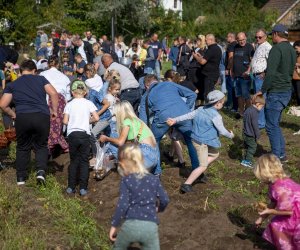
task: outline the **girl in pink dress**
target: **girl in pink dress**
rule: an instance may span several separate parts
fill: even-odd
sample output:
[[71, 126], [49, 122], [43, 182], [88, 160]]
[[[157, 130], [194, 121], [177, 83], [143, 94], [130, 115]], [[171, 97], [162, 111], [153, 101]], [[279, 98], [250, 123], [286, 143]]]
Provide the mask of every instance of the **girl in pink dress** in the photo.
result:
[[285, 174], [280, 161], [274, 154], [265, 154], [258, 159], [258, 164], [254, 169], [254, 173], [257, 178], [263, 182], [269, 184], [269, 194], [271, 201], [270, 206], [259, 213], [260, 217], [255, 222], [257, 226], [261, 225], [262, 221], [270, 215], [275, 215], [263, 233], [263, 237], [274, 245], [277, 249], [284, 250], [300, 250], [300, 185], [296, 183]]

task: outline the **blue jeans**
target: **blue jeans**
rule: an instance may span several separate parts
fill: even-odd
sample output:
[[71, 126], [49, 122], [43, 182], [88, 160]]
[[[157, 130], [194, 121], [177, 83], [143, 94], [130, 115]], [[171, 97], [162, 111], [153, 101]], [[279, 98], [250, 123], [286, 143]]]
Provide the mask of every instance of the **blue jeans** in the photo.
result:
[[[110, 130], [109, 137], [116, 138], [120, 137], [119, 136], [118, 131], [117, 133], [117, 128], [116, 121], [111, 120], [110, 123]], [[108, 153], [111, 153], [117, 160], [118, 156], [118, 147], [115, 145], [111, 143], [110, 142], [108, 149]]]
[[155, 65], [155, 72], [154, 72], [157, 76], [158, 80], [160, 80], [160, 63], [157, 59]]
[[236, 97], [235, 93], [234, 80], [230, 75], [226, 75], [226, 82], [227, 96], [227, 100], [226, 105], [227, 107], [231, 107], [231, 105], [233, 109], [237, 110], [238, 108]]
[[266, 125], [266, 129], [269, 139], [271, 145], [272, 153], [279, 157], [283, 157], [286, 155], [285, 148], [285, 141], [281, 129], [279, 125], [281, 119], [281, 115], [283, 110], [288, 104], [291, 98], [291, 91], [286, 91], [288, 92], [272, 93], [267, 94], [265, 110]]
[[172, 70], [177, 71], [177, 65], [175, 64], [174, 66], [172, 63]]
[[[258, 75], [256, 77], [255, 75], [254, 81], [255, 93], [259, 92], [261, 89], [263, 83], [263, 79]], [[265, 116], [264, 107], [259, 113], [259, 117], [258, 122], [259, 128], [264, 128], [265, 126]], [[266, 98], [265, 94], [264, 97]]]
[[225, 95], [227, 91], [226, 85], [226, 81], [225, 70], [220, 70], [221, 87], [221, 90]]
[[153, 74], [154, 72], [154, 70], [150, 67], [145, 67], [144, 69], [144, 73], [147, 74]]
[[158, 165], [159, 157], [159, 151], [158, 146], [156, 147], [152, 147], [151, 145], [142, 143], [138, 145], [140, 146], [141, 151], [144, 158], [144, 163], [146, 170], [147, 168], [149, 172], [153, 172], [155, 175], [156, 167]]
[[138, 114], [138, 107], [140, 103], [141, 96], [141, 92], [140, 88], [135, 88], [137, 89], [130, 89], [122, 91], [121, 92], [120, 98], [122, 102], [123, 101], [126, 100], [127, 101], [131, 104], [136, 114], [137, 112]]
[[[186, 121], [182, 122], [176, 123], [174, 127], [182, 134], [186, 143], [191, 161], [192, 167], [193, 170], [197, 168], [199, 165], [199, 161], [197, 155], [197, 153], [192, 143], [191, 135], [192, 127], [192, 122], [190, 121]], [[153, 121], [151, 128], [152, 131], [155, 137], [157, 144], [158, 146], [164, 134], [166, 134], [169, 128], [168, 124], [163, 123], [159, 123], [155, 121]], [[155, 174], [160, 174], [161, 172], [160, 159], [159, 160], [159, 165], [156, 169]]]
[[235, 78], [236, 84], [236, 95], [237, 97], [241, 97], [246, 100], [250, 99], [250, 95], [251, 81], [250, 79], [245, 79], [242, 77], [237, 77]]
[[118, 233], [116, 241], [113, 248], [115, 250], [123, 250], [129, 247], [131, 243], [140, 243], [143, 250], [160, 250], [159, 242], [158, 225], [154, 222], [130, 219], [125, 221], [121, 227], [120, 231]]

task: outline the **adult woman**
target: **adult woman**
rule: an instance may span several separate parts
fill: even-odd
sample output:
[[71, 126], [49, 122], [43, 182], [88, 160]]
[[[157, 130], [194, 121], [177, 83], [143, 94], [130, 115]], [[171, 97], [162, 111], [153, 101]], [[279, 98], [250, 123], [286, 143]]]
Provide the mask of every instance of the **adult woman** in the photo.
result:
[[[293, 46], [296, 51], [297, 55], [297, 59], [295, 67], [293, 74], [292, 85], [293, 83], [294, 93], [296, 98], [297, 104], [297, 106], [300, 106], [300, 40], [294, 42]], [[299, 131], [294, 133], [294, 135], [300, 135], [300, 129]]]
[[[69, 147], [62, 133], [62, 129], [63, 113], [66, 103], [70, 99], [70, 95], [69, 86], [70, 82], [69, 78], [58, 70], [59, 64], [59, 59], [55, 56], [51, 56], [48, 61], [49, 69], [40, 73], [40, 75], [45, 77], [48, 81], [55, 89], [58, 93], [58, 107], [57, 111], [59, 113], [55, 119], [51, 119], [50, 126], [50, 130], [48, 142], [48, 146], [50, 151], [54, 149], [56, 145], [60, 145], [64, 153], [65, 152], [69, 152]], [[50, 96], [48, 104], [51, 109], [53, 105], [53, 101]]]
[[110, 142], [120, 147], [127, 142], [133, 141], [137, 141], [142, 152], [144, 159], [144, 164], [149, 172], [154, 172], [156, 166], [158, 162], [159, 156], [159, 151], [154, 136], [148, 126], [142, 121], [137, 117], [130, 103], [126, 101], [122, 101], [122, 102], [115, 104], [115, 110], [114, 108], [117, 124], [117, 129], [119, 134], [119, 138], [113, 138], [102, 135], [100, 137], [100, 142]]
[[[0, 101], [0, 106], [2, 110], [16, 120], [17, 147], [16, 158], [17, 184], [20, 185], [24, 185], [28, 175], [27, 169], [30, 159], [30, 155], [32, 147], [34, 148], [37, 171], [36, 175], [38, 182], [45, 182], [45, 172], [47, 169], [48, 151], [47, 146], [50, 124], [50, 115], [49, 108], [46, 101], [46, 94], [48, 94], [52, 101], [52, 106], [50, 110], [53, 118], [57, 117], [58, 95], [55, 89], [48, 81], [45, 77], [35, 75], [37, 69], [35, 63], [31, 60], [26, 60], [22, 62], [20, 69], [22, 76], [7, 86]], [[16, 108], [16, 113], [9, 107], [9, 105], [13, 98], [14, 100]]]

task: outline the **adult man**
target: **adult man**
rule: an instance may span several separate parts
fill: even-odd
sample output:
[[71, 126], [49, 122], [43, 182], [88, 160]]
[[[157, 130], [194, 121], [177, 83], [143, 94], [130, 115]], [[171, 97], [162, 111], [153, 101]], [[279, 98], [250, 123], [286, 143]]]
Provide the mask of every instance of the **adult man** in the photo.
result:
[[180, 36], [179, 36], [178, 40], [179, 44], [178, 51], [179, 49], [177, 60], [176, 59], [177, 65], [177, 72], [182, 76], [187, 76], [190, 64], [189, 60], [191, 55], [191, 50], [186, 43], [186, 37]]
[[200, 53], [197, 53], [193, 52], [193, 57], [202, 65], [200, 81], [200, 87], [199, 92], [201, 93], [200, 96], [200, 100], [205, 100], [207, 96], [208, 93], [214, 90], [215, 85], [219, 77], [219, 67], [222, 55], [222, 51], [215, 41], [215, 36], [212, 34], [207, 34], [205, 40], [208, 47], [203, 57]]
[[284, 25], [278, 24], [273, 27], [271, 34], [274, 45], [270, 51], [267, 63], [266, 75], [261, 90], [255, 96], [259, 94], [266, 93], [266, 104], [265, 109], [266, 129], [269, 139], [271, 145], [272, 153], [279, 157], [282, 162], [286, 162], [287, 160], [285, 149], [285, 141], [279, 125], [281, 118], [281, 114], [283, 110], [289, 103], [291, 96], [293, 70], [296, 62], [296, 52], [290, 44], [288, 40], [288, 30]]
[[[140, 117], [143, 121], [147, 123], [149, 116], [153, 116], [153, 121], [151, 127], [151, 129], [154, 135], [158, 145], [159, 145], [161, 139], [167, 132], [169, 128], [165, 121], [171, 116], [174, 117], [185, 114], [189, 112], [193, 106], [196, 98], [196, 94], [192, 91], [187, 88], [175, 83], [169, 82], [163, 82], [157, 83], [153, 80], [150, 85], [146, 93], [148, 98], [145, 98], [145, 101], [141, 102], [140, 111]], [[175, 125], [175, 128], [179, 130], [182, 134], [185, 140], [186, 144], [188, 148], [190, 159], [191, 157], [192, 169], [197, 168], [199, 163], [195, 149], [193, 146], [191, 139], [192, 122], [190, 120], [182, 122]], [[160, 174], [161, 170], [160, 168], [157, 168], [155, 174]], [[186, 98], [185, 102], [182, 97]]]
[[[254, 83], [255, 91], [256, 93], [260, 91], [262, 86], [263, 80], [265, 76], [265, 72], [267, 67], [267, 61], [269, 54], [270, 51], [272, 47], [268, 42], [266, 33], [263, 29], [259, 29], [256, 33], [255, 40], [256, 38], [257, 46], [251, 62], [251, 70], [253, 74], [254, 78]], [[264, 109], [262, 109], [259, 113], [259, 118], [258, 122], [259, 128], [264, 128], [265, 126], [265, 120]]]
[[251, 82], [250, 77], [250, 64], [254, 53], [254, 49], [251, 44], [247, 43], [247, 38], [245, 32], [240, 32], [237, 36], [237, 43], [234, 48], [233, 63], [232, 73], [235, 79], [236, 85], [236, 95], [238, 98], [238, 111], [239, 113], [237, 117], [243, 116], [245, 108], [251, 106], [250, 95]]
[[160, 42], [158, 40], [158, 36], [155, 32], [151, 37], [149, 45], [153, 48], [154, 56], [156, 60], [155, 65], [155, 72], [158, 78], [159, 80], [160, 78], [160, 72], [161, 62], [162, 50], [162, 46]]
[[150, 74], [154, 73], [156, 64], [156, 61], [154, 51], [151, 45], [150, 46], [150, 41], [144, 41], [142, 47], [147, 50], [147, 54], [145, 59], [144, 62], [144, 73], [146, 74]]
[[86, 37], [82, 40], [85, 41], [89, 42], [91, 45], [92, 45], [97, 42], [96, 41], [96, 40], [92, 35], [91, 31], [86, 31], [85, 33]]
[[101, 59], [103, 64], [106, 69], [111, 70], [115, 70], [119, 72], [120, 76], [121, 88], [121, 92], [120, 99], [129, 101], [133, 107], [136, 113], [138, 112], [138, 108], [140, 101], [141, 96], [140, 91], [139, 84], [130, 70], [126, 67], [116, 62], [114, 62], [112, 56], [109, 54], [104, 54]]
[[92, 46], [89, 42], [85, 41], [83, 41], [79, 35], [75, 35], [72, 40], [73, 46], [74, 44], [74, 48], [71, 52], [72, 56], [73, 59], [76, 53], [82, 54], [81, 55], [83, 59], [86, 63], [93, 63], [93, 60], [94, 56]]
[[46, 44], [48, 41], [48, 37], [46, 33], [42, 30], [41, 29], [40, 34], [41, 43], [45, 42]]
[[234, 47], [235, 47], [237, 43], [236, 41], [236, 37], [235, 33], [229, 32], [227, 35], [227, 43], [228, 43], [226, 51], [225, 66], [226, 87], [227, 93], [227, 101], [225, 107], [229, 109], [230, 107], [233, 111], [237, 111], [238, 107], [237, 100], [235, 92], [234, 84], [234, 80], [232, 77], [231, 70], [232, 72], [233, 63]]

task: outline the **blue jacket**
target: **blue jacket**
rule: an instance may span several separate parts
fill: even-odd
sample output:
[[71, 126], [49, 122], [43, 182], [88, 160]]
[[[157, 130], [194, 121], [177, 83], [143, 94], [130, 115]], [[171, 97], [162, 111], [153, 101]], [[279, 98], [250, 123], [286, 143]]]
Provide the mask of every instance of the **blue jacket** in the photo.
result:
[[172, 65], [175, 66], [176, 66], [177, 62], [177, 58], [178, 56], [179, 50], [178, 46], [172, 46], [170, 50], [169, 57], [169, 58], [172, 62]]
[[[149, 92], [148, 100], [150, 115], [152, 114], [154, 116], [153, 123], [165, 123], [167, 118], [171, 118], [185, 114], [190, 112], [193, 106], [197, 96], [194, 92], [178, 84], [171, 82], [161, 82], [152, 84], [149, 89], [150, 93]], [[147, 121], [146, 108], [146, 97], [148, 92], [146, 92], [143, 96], [141, 100], [139, 114], [140, 119], [145, 122]], [[183, 100], [182, 97], [186, 97], [186, 101]]]

